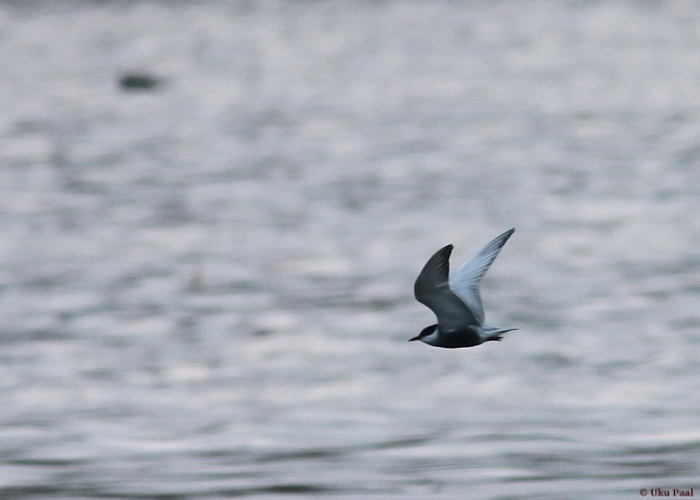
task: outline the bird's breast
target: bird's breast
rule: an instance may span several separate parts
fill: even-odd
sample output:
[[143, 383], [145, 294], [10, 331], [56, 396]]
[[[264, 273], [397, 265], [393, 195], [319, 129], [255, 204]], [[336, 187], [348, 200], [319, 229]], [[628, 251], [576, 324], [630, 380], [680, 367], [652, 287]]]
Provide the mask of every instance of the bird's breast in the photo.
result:
[[484, 342], [477, 328], [472, 326], [458, 330], [448, 331], [442, 331], [438, 329], [437, 334], [437, 343], [433, 344], [434, 345], [447, 348], [456, 348], [477, 346]]

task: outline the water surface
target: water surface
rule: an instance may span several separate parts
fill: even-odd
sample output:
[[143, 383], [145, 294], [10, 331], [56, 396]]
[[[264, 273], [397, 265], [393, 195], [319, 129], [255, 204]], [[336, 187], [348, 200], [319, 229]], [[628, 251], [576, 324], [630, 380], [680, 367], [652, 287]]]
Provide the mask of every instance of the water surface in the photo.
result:
[[[1, 4], [0, 231], [0, 496], [9, 499], [95, 499], [344, 498], [633, 499], [641, 488], [700, 488], [700, 399], [698, 395], [700, 267], [700, 63], [699, 8], [693, 2], [517, 2], [85, 2]], [[428, 256], [447, 243], [455, 244], [454, 264], [458, 266], [492, 238], [514, 225], [518, 229], [487, 276], [483, 290], [489, 324], [520, 328], [501, 342], [453, 352], [406, 341], [434, 320], [430, 312], [412, 299], [412, 282]], [[149, 74], [161, 83], [150, 91], [122, 89], [118, 82], [126, 73]]]

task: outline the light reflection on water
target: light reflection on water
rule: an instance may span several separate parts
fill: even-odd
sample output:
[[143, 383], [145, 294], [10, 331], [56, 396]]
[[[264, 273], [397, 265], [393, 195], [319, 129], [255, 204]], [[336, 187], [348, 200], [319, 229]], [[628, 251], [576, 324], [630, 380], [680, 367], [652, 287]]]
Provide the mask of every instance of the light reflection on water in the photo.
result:
[[[228, 498], [232, 497], [453, 498], [633, 498], [643, 488], [697, 486], [700, 443], [696, 381], [700, 291], [697, 144], [700, 131], [697, 37], [689, 25], [700, 13], [694, 4], [659, 6], [599, 2], [593, 5], [348, 3], [341, 4], [238, 3], [234, 4], [74, 4], [63, 8], [0, 6], [0, 19], [6, 24], [0, 158], [0, 309], [3, 318], [0, 342], [0, 490], [3, 498]], [[513, 225], [518, 228], [484, 282], [483, 295], [491, 323], [520, 328], [500, 344], [453, 352], [405, 342], [433, 320], [430, 312], [412, 300], [412, 282], [428, 255], [452, 241], [457, 265], [494, 236]], [[116, 86], [121, 70], [149, 70], [164, 81], [154, 92], [127, 93]]]

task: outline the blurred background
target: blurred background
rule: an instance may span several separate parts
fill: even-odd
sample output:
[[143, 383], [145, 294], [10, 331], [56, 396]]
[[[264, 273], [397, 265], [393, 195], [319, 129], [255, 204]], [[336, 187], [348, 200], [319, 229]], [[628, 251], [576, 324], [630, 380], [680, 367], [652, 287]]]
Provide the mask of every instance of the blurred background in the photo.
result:
[[[0, 1], [0, 486], [2, 499], [113, 499], [334, 498], [635, 499], [643, 488], [700, 488], [700, 359], [700, 5], [693, 1], [437, 2], [399, 1], [95, 1]], [[518, 228], [482, 284], [488, 324], [518, 328], [499, 343], [448, 351], [405, 341], [433, 322], [433, 314], [413, 299], [413, 281], [431, 253], [451, 242], [455, 267], [509, 227]]]

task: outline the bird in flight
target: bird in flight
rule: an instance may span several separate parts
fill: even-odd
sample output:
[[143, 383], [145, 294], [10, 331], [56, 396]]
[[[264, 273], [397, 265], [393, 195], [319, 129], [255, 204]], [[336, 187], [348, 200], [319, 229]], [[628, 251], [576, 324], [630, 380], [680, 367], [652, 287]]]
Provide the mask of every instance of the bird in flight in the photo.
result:
[[420, 273], [414, 285], [415, 298], [434, 312], [437, 317], [437, 323], [424, 328], [418, 336], [409, 339], [410, 342], [418, 340], [433, 346], [447, 348], [456, 348], [477, 346], [487, 341], [501, 341], [502, 334], [517, 329], [513, 328], [507, 329], [484, 325], [485, 315], [479, 288], [480, 282], [506, 242], [514, 232], [513, 228], [496, 237], [471, 259], [462, 266], [449, 278], [449, 260], [453, 247], [451, 243], [436, 252], [427, 262]]

